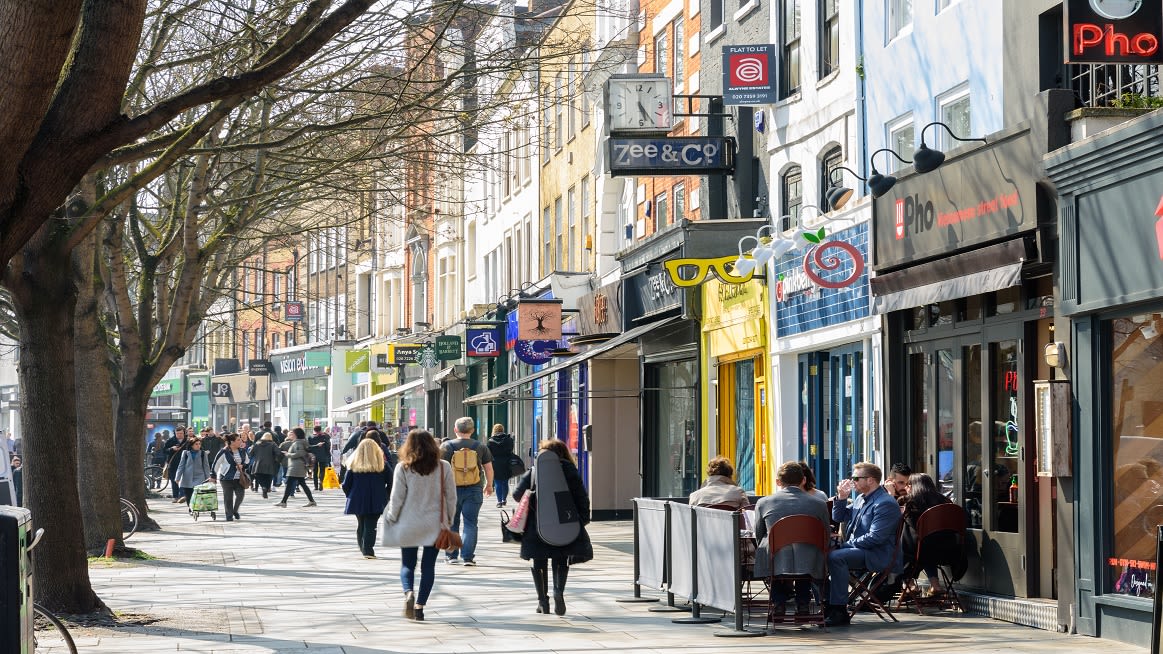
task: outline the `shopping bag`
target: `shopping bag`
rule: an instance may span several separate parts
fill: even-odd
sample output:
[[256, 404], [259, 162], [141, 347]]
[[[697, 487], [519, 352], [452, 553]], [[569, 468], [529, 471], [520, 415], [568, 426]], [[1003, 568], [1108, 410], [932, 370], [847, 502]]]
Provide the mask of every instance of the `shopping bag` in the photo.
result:
[[340, 488], [340, 483], [337, 475], [333, 467], [328, 466], [325, 472], [322, 487], [327, 490]]
[[508, 530], [513, 533], [520, 534], [524, 532], [526, 528], [529, 516], [530, 503], [534, 494], [534, 490], [529, 490], [523, 494], [511, 517], [505, 525]]

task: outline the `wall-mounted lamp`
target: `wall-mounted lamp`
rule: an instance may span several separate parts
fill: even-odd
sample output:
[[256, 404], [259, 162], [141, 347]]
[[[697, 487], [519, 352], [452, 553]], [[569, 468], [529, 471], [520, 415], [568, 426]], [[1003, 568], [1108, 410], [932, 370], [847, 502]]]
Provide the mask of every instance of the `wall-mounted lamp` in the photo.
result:
[[758, 266], [758, 262], [754, 258], [744, 254], [743, 243], [749, 239], [757, 242], [757, 249], [761, 245], [761, 241], [755, 236], [748, 235], [741, 238], [738, 243], [738, 257], [735, 262], [731, 274], [741, 277], [745, 277], [750, 273]]
[[1044, 359], [1047, 365], [1052, 368], [1061, 368], [1065, 367], [1066, 361], [1066, 352], [1064, 343], [1060, 342], [1051, 342], [1046, 345], [1044, 349]]
[[986, 143], [986, 138], [962, 138], [957, 136], [947, 124], [939, 121], [934, 121], [923, 127], [921, 131], [921, 144], [914, 154], [913, 166], [918, 173], [927, 173], [933, 171], [945, 161], [945, 154], [941, 151], [928, 148], [925, 139], [925, 132], [929, 127], [938, 126], [943, 127], [952, 139], [964, 142], [975, 141]]
[[877, 153], [888, 152], [903, 163], [912, 165], [912, 161], [905, 160], [893, 150], [890, 148], [882, 148], [877, 150], [870, 155], [871, 174], [867, 181], [870, 192], [873, 198], [878, 198], [888, 193], [895, 184], [898, 179], [893, 175], [884, 176], [876, 170], [874, 159]]
[[853, 176], [862, 181], [868, 182], [867, 178], [862, 177], [853, 170], [844, 166], [838, 166], [829, 173], [831, 186], [825, 195], [825, 205], [832, 211], [838, 210], [845, 206], [853, 194], [853, 189], [845, 187], [838, 181], [842, 179], [842, 175], [836, 175], [842, 171], [849, 171]]

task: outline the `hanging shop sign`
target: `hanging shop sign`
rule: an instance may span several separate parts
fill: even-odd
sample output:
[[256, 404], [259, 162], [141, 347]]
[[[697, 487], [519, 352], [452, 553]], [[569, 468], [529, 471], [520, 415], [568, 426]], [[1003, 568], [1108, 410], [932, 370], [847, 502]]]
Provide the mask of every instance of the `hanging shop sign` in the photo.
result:
[[1066, 63], [1125, 63], [1134, 64], [1163, 63], [1163, 49], [1159, 45], [1163, 34], [1163, 3], [1156, 0], [1067, 0], [1064, 16], [1067, 45]]
[[449, 361], [461, 359], [462, 354], [462, 341], [460, 336], [456, 335], [445, 335], [435, 337], [435, 350], [436, 358], [441, 361]]
[[389, 349], [389, 359], [391, 363], [396, 364], [418, 363], [423, 345], [419, 344], [392, 344]]
[[623, 282], [619, 280], [603, 286], [592, 292], [582, 296], [577, 302], [579, 310], [577, 317], [578, 330], [580, 335], [587, 336], [597, 334], [617, 333], [622, 331], [623, 317], [622, 294]]
[[492, 357], [500, 356], [500, 330], [496, 328], [475, 328], [471, 327], [466, 329], [466, 355], [471, 358]]
[[776, 49], [774, 44], [763, 44], [759, 45], [722, 46], [723, 68], [723, 103], [728, 106], [764, 105], [777, 103], [778, 97], [776, 55]]
[[609, 169], [611, 176], [638, 176], [717, 173], [733, 171], [736, 147], [735, 139], [731, 137], [684, 137], [627, 138], [612, 137], [607, 140]]
[[360, 349], [358, 350], [352, 350], [344, 352], [345, 358], [345, 373], [365, 373], [370, 371], [370, 364], [371, 354], [369, 349]]
[[287, 301], [284, 306], [284, 317], [287, 322], [303, 322], [304, 304], [300, 301]]
[[518, 326], [517, 335], [517, 340], [546, 340], [559, 341], [562, 336], [562, 299], [527, 299], [519, 301], [516, 313]]
[[737, 259], [735, 255], [715, 258], [680, 258], [664, 261], [663, 265], [675, 287], [693, 287], [702, 284], [710, 277], [712, 272], [714, 277], [725, 283], [734, 284], [742, 284], [751, 280], [755, 273], [754, 268], [745, 274], [734, 274], [734, 267]]
[[271, 362], [266, 359], [252, 359], [248, 361], [248, 376], [269, 376], [271, 368]]

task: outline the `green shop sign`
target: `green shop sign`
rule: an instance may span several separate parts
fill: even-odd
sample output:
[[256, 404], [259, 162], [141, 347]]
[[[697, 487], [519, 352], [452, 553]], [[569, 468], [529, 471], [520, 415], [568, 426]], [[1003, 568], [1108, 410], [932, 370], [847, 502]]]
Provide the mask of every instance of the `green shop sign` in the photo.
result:
[[437, 336], [435, 340], [435, 351], [437, 360], [444, 361], [459, 360], [462, 355], [462, 341], [460, 336], [456, 335], [448, 335], [446, 336]]

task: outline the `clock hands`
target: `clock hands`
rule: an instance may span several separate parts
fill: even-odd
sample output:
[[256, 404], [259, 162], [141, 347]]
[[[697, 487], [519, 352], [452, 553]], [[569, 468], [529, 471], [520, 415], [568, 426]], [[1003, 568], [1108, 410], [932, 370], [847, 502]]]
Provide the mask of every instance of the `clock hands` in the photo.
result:
[[651, 117], [649, 112], [639, 99], [638, 104], [641, 113], [642, 119], [648, 123], [651, 122]]

